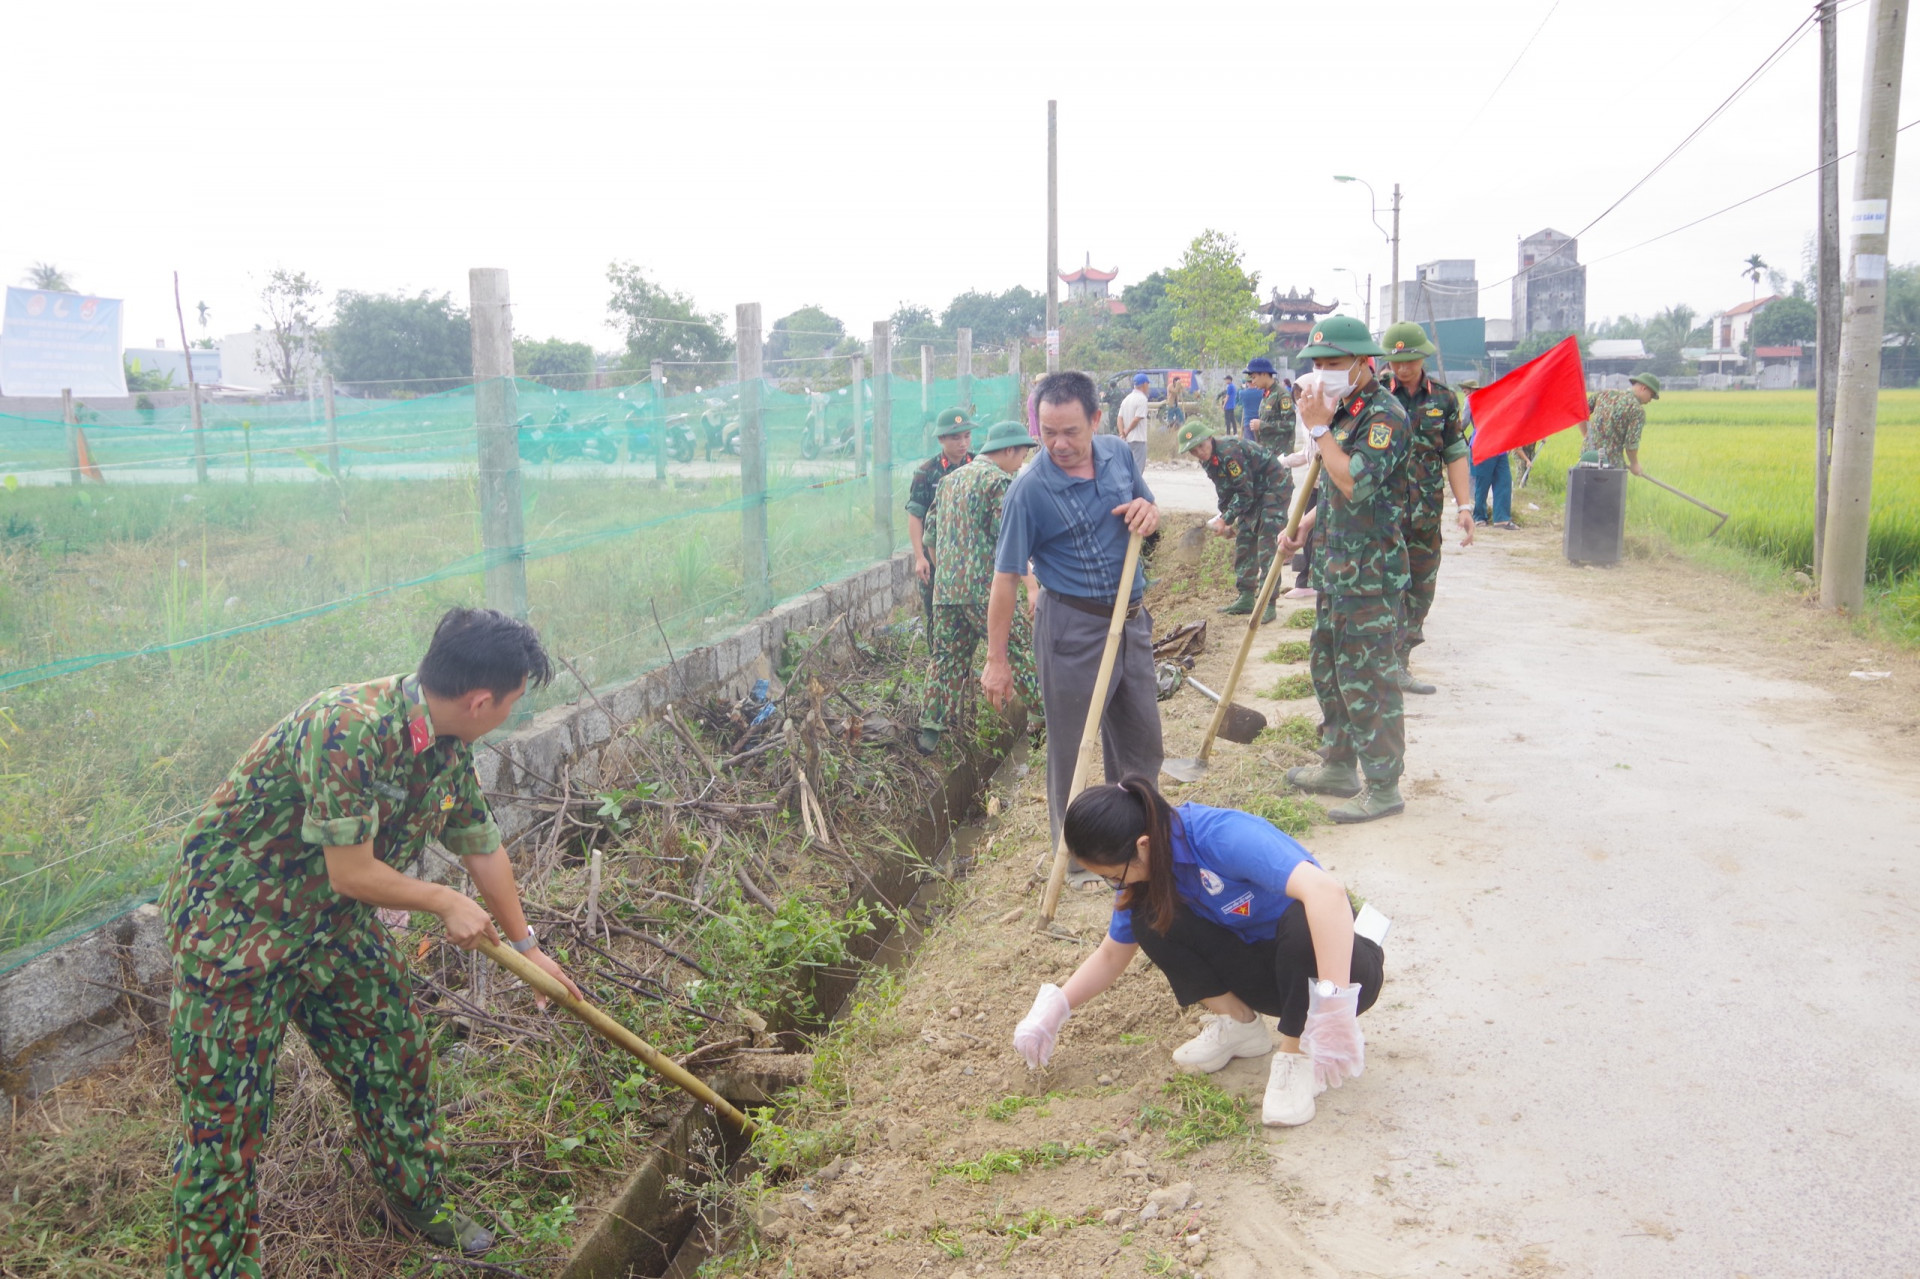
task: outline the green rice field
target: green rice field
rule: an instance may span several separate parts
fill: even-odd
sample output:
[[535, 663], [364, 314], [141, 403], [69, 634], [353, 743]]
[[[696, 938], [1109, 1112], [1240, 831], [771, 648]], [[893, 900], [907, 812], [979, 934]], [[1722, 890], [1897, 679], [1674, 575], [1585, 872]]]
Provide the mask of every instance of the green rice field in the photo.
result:
[[[1639, 457], [1645, 472], [1731, 514], [1715, 540], [1778, 563], [1784, 571], [1812, 569], [1815, 399], [1811, 390], [1764, 392], [1669, 392], [1650, 405]], [[1920, 639], [1920, 388], [1882, 391], [1876, 437], [1869, 551], [1869, 585], [1898, 622]], [[1661, 534], [1680, 546], [1705, 542], [1715, 517], [1653, 486], [1635, 482], [1629, 488], [1628, 531]], [[1531, 485], [1551, 493], [1564, 492], [1566, 471], [1578, 458], [1579, 434], [1570, 429], [1544, 443]]]

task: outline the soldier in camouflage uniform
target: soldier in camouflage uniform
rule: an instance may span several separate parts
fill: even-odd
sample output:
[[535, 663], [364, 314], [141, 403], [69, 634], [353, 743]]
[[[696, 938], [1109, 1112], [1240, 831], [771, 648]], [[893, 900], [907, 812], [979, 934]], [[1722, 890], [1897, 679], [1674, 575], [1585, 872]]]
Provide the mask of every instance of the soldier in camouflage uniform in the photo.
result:
[[[1292, 475], [1270, 451], [1249, 440], [1216, 437], [1208, 426], [1197, 422], [1184, 427], [1176, 438], [1177, 450], [1194, 454], [1213, 484], [1220, 512], [1208, 527], [1219, 536], [1235, 536], [1235, 581], [1239, 595], [1219, 611], [1233, 616], [1253, 612], [1280, 534], [1284, 530], [1293, 494]], [[1262, 623], [1273, 621], [1275, 606], [1270, 599]]]
[[1278, 458], [1293, 451], [1296, 432], [1296, 410], [1292, 386], [1275, 377], [1262, 404], [1260, 416], [1254, 427], [1254, 440]]
[[1600, 465], [1612, 468], [1626, 467], [1635, 475], [1643, 474], [1638, 459], [1639, 444], [1645, 423], [1645, 405], [1660, 396], [1659, 378], [1651, 374], [1639, 374], [1629, 379], [1632, 385], [1630, 390], [1608, 390], [1599, 392], [1589, 399], [1589, 420], [1583, 429], [1585, 450], [1597, 452]]
[[1396, 679], [1405, 693], [1432, 694], [1435, 686], [1412, 678], [1408, 666], [1411, 649], [1424, 641], [1424, 623], [1433, 603], [1443, 548], [1442, 516], [1445, 490], [1451, 486], [1464, 548], [1473, 544], [1470, 459], [1462, 421], [1460, 397], [1448, 386], [1426, 375], [1425, 358], [1438, 354], [1422, 328], [1412, 321], [1391, 325], [1382, 338], [1391, 372], [1389, 388], [1404, 410], [1410, 423], [1410, 446], [1401, 497], [1410, 582], [1404, 602], [1396, 651]]
[[[322, 692], [267, 732], [245, 755], [189, 828], [162, 902], [173, 962], [169, 1045], [186, 1128], [174, 1155], [175, 1234], [166, 1272], [175, 1279], [261, 1276], [254, 1162], [271, 1118], [276, 1053], [290, 1024], [299, 1028], [349, 1104], [367, 1164], [387, 1198], [387, 1215], [441, 1246], [478, 1254], [491, 1246], [491, 1234], [447, 1204], [442, 1181], [446, 1158], [430, 1083], [431, 1045], [412, 997], [406, 962], [374, 912], [377, 907], [437, 913], [457, 945], [499, 939], [487, 910], [514, 946], [574, 990], [560, 967], [539, 951], [522, 912], [514, 877], [475, 775], [471, 743], [504, 722], [527, 682], [549, 678], [548, 660], [530, 626], [489, 610], [454, 609], [443, 618], [418, 672]], [[488, 908], [455, 890], [403, 874], [433, 837], [462, 858]]]
[[[994, 575], [994, 558], [1002, 521], [1002, 500], [1014, 474], [1037, 444], [1019, 422], [1000, 422], [991, 427], [979, 455], [939, 485], [932, 514], [941, 536], [941, 554], [936, 566], [930, 640], [935, 666], [917, 744], [923, 754], [937, 749], [942, 732], [959, 721], [963, 700], [974, 676], [973, 659], [978, 644], [986, 638], [986, 616]], [[1029, 618], [1026, 612], [1016, 607], [1008, 649], [1016, 688], [1032, 720], [1044, 714], [1036, 675]], [[1028, 580], [1029, 593], [1037, 592], [1037, 583]]]
[[1303, 354], [1315, 360], [1316, 370], [1346, 384], [1337, 394], [1300, 385], [1299, 412], [1322, 462], [1316, 505], [1293, 539], [1281, 539], [1281, 553], [1290, 555], [1310, 535], [1314, 541], [1313, 583], [1318, 593], [1310, 647], [1311, 674], [1322, 715], [1322, 765], [1288, 770], [1287, 781], [1304, 790], [1353, 797], [1328, 812], [1337, 823], [1364, 822], [1404, 811], [1397, 784], [1404, 767], [1403, 698], [1394, 676], [1400, 603], [1409, 582], [1399, 500], [1404, 480], [1409, 432], [1404, 409], [1373, 375], [1367, 357], [1384, 355], [1360, 320], [1334, 315], [1317, 325]]
[[954, 407], [942, 411], [935, 417], [934, 430], [940, 441], [941, 451], [929, 458], [913, 472], [907, 503], [909, 541], [915, 556], [915, 571], [920, 581], [925, 618], [928, 626], [932, 624], [934, 581], [934, 538], [928, 522], [938, 487], [943, 480], [974, 459], [968, 445], [974, 425], [965, 409]]

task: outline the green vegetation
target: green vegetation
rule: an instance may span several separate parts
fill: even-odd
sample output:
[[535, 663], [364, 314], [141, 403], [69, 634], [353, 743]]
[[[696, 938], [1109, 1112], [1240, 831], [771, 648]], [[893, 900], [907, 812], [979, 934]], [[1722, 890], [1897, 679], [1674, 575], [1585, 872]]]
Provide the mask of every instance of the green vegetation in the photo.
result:
[[1296, 663], [1308, 660], [1309, 652], [1309, 641], [1282, 641], [1266, 654], [1264, 660], [1273, 662]]
[[1292, 612], [1285, 620], [1284, 625], [1294, 629], [1311, 629], [1314, 624], [1315, 610], [1310, 607]]
[[1047, 1142], [1035, 1147], [989, 1151], [976, 1159], [936, 1164], [931, 1175], [934, 1182], [949, 1176], [976, 1183], [990, 1182], [994, 1176], [1052, 1167], [1071, 1159], [1098, 1158], [1103, 1152], [1089, 1143]]
[[1256, 742], [1277, 742], [1309, 751], [1316, 750], [1320, 747], [1320, 730], [1318, 724], [1309, 716], [1293, 715], [1263, 729]]
[[1047, 1115], [1047, 1103], [1059, 1094], [1050, 1093], [1041, 1097], [1018, 1095], [1009, 1095], [984, 1107], [982, 1113], [985, 1117], [998, 1122], [1006, 1122], [1012, 1120], [1023, 1110], [1031, 1108], [1041, 1115]]
[[1312, 677], [1305, 673], [1282, 676], [1267, 690], [1260, 695], [1270, 699], [1282, 701], [1295, 700], [1314, 696]]
[[1254, 797], [1243, 805], [1244, 810], [1267, 820], [1287, 834], [1299, 838], [1317, 825], [1324, 824], [1326, 817], [1324, 808], [1310, 799], [1292, 794], [1269, 794]]
[[1249, 1104], [1227, 1092], [1205, 1075], [1179, 1074], [1164, 1084], [1161, 1093], [1166, 1102], [1146, 1102], [1138, 1117], [1142, 1130], [1166, 1128], [1170, 1154], [1179, 1155], [1190, 1153], [1214, 1142], [1233, 1139], [1251, 1140], [1255, 1132]]

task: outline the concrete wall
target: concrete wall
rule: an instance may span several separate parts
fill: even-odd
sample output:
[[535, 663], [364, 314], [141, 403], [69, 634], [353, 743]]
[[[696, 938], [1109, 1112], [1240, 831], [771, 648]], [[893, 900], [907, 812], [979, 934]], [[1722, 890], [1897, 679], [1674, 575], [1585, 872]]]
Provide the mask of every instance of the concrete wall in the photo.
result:
[[[859, 632], [869, 632], [917, 595], [909, 558], [905, 552], [786, 602], [705, 647], [681, 653], [675, 666], [659, 668], [627, 683], [597, 689], [598, 703], [591, 699], [544, 711], [493, 749], [477, 752], [477, 771], [486, 790], [524, 800], [536, 799], [568, 763], [577, 782], [594, 783], [601, 753], [621, 724], [655, 718], [672, 702], [711, 695], [741, 696], [776, 666], [789, 634], [847, 620]], [[32, 1096], [122, 1056], [146, 1026], [162, 1020], [171, 970], [160, 912], [150, 904], [0, 976], [0, 1094]], [[537, 820], [533, 804], [495, 796], [493, 812], [509, 844]], [[612, 724], [600, 703], [621, 723]]]

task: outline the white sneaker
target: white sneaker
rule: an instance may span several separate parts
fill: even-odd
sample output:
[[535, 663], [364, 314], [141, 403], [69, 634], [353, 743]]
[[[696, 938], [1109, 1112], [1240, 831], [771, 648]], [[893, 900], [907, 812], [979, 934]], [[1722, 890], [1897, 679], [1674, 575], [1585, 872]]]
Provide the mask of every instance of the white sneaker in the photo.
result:
[[1265, 1126], [1298, 1126], [1310, 1122], [1315, 1116], [1315, 1076], [1311, 1058], [1303, 1054], [1276, 1052], [1273, 1057], [1263, 1102], [1262, 1121]]
[[1214, 1073], [1237, 1057], [1256, 1057], [1272, 1051], [1272, 1043], [1265, 1024], [1258, 1015], [1250, 1022], [1242, 1023], [1227, 1015], [1203, 1015], [1203, 1028], [1199, 1034], [1176, 1049], [1172, 1055], [1175, 1065], [1187, 1073]]

